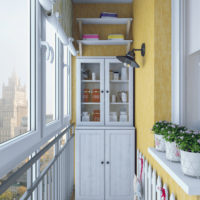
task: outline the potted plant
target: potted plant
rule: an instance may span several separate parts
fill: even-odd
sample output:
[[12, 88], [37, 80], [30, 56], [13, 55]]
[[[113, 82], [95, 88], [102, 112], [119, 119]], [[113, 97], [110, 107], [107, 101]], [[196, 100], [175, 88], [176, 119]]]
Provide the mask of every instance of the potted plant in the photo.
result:
[[165, 141], [166, 151], [166, 159], [176, 162], [180, 162], [180, 151], [176, 143], [176, 139], [182, 134], [182, 132], [186, 130], [186, 128], [182, 126], [180, 126], [173, 124], [171, 124], [166, 127], [164, 133], [165, 131], [163, 138], [164, 136]]
[[155, 146], [156, 150], [164, 152], [165, 150], [165, 141], [163, 137], [164, 131], [166, 127], [170, 124], [172, 123], [165, 121], [159, 121], [155, 123], [152, 129], [153, 133], [154, 131], [154, 136]]
[[183, 173], [190, 176], [196, 177], [200, 177], [200, 133], [199, 131], [195, 131], [187, 130], [188, 131], [184, 131], [182, 134], [176, 141], [180, 149], [181, 153], [181, 165]]

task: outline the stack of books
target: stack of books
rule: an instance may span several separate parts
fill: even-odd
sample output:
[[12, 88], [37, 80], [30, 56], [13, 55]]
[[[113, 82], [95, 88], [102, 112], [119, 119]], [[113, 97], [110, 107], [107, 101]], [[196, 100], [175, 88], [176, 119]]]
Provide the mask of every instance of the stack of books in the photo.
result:
[[83, 40], [99, 40], [99, 35], [97, 34], [84, 34], [83, 36]]
[[103, 12], [100, 14], [100, 18], [117, 18], [118, 16], [118, 14], [116, 13]]
[[124, 40], [124, 35], [122, 34], [109, 34], [108, 36], [108, 40]]

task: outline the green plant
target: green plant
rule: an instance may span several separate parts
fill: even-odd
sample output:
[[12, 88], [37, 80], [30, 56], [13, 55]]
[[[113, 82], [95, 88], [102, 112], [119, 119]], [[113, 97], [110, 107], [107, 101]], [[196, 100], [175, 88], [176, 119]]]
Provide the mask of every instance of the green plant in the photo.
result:
[[164, 139], [169, 142], [176, 142], [176, 139], [183, 134], [181, 133], [187, 130], [184, 126], [181, 126], [173, 124], [169, 124], [162, 132]]
[[159, 135], [163, 135], [163, 130], [170, 124], [172, 123], [165, 121], [159, 121], [155, 123], [152, 129], [153, 132], [154, 130], [154, 133]]
[[187, 130], [185, 131], [183, 131], [180, 136], [176, 139], [176, 142], [181, 150], [189, 152], [198, 153], [200, 153], [200, 133], [199, 131]]

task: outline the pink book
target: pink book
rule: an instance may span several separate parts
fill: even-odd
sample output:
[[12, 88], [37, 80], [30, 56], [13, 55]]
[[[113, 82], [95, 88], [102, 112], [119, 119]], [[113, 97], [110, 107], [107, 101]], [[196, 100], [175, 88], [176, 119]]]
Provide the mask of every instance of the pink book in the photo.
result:
[[83, 37], [84, 40], [91, 39], [97, 39], [98, 41], [99, 37], [98, 34], [84, 34]]

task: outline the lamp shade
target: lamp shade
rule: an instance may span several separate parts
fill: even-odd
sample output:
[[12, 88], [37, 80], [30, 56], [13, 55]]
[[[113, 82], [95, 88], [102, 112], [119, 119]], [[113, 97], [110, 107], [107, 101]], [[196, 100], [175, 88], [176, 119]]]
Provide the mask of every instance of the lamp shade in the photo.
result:
[[116, 58], [121, 62], [125, 65], [123, 66], [130, 67], [139, 68], [140, 66], [136, 63], [135, 58], [135, 57], [134, 53], [130, 52], [125, 56], [117, 56]]

